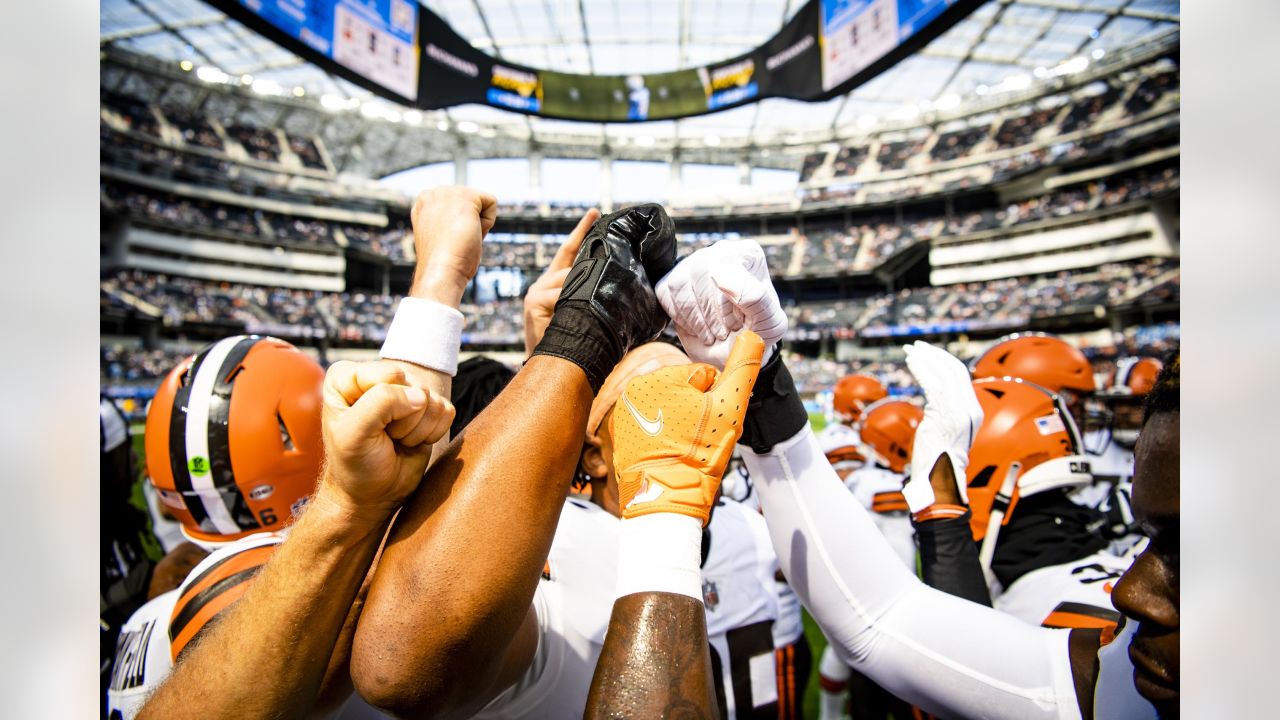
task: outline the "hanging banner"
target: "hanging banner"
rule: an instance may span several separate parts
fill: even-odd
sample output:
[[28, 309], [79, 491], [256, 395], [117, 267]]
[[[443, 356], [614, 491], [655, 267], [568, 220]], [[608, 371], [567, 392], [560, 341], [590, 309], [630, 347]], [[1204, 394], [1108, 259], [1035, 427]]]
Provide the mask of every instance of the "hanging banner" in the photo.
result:
[[679, 119], [728, 109], [772, 97], [818, 102], [850, 91], [922, 46], [975, 9], [983, 0], [809, 0], [776, 34], [758, 48], [722, 62], [672, 72], [623, 75], [583, 75], [544, 70], [503, 61], [478, 50], [435, 13], [411, 0], [208, 0], [213, 5], [309, 61], [403, 105], [425, 109], [437, 109], [472, 103], [548, 118], [615, 123]]

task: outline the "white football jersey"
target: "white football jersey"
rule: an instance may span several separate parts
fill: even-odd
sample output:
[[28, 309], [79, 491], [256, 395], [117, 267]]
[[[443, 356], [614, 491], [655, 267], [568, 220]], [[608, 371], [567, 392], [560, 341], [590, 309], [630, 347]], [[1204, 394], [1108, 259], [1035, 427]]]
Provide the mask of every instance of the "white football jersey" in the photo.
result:
[[137, 714], [148, 696], [153, 692], [172, 670], [170, 623], [174, 608], [187, 584], [196, 582], [210, 569], [237, 554], [250, 549], [282, 542], [285, 534], [276, 532], [254, 534], [218, 548], [194, 567], [179, 589], [160, 595], [138, 609], [123, 627], [117, 646], [112, 679], [108, 692], [109, 720], [129, 720]]
[[1111, 600], [1111, 592], [1116, 582], [1132, 563], [1133, 556], [1121, 557], [1104, 550], [1085, 558], [1068, 563], [1041, 568], [1028, 573], [1018, 579], [1005, 591], [993, 594], [995, 608], [1031, 624], [1049, 627], [1099, 627], [1116, 622], [1120, 617]]
[[1094, 715], [1095, 720], [1156, 720], [1157, 713], [1153, 705], [1137, 692], [1134, 682], [1134, 668], [1128, 653], [1130, 643], [1138, 625], [1136, 620], [1126, 617], [1124, 626], [1110, 643], [1102, 646], [1098, 652], [1099, 672], [1093, 699]]
[[[1131, 479], [1134, 471], [1134, 454], [1132, 450], [1125, 448], [1112, 440], [1108, 440], [1101, 454], [1089, 456], [1092, 475], [1096, 477], [1107, 478]], [[1095, 448], [1103, 442], [1106, 434], [1102, 431], [1092, 431], [1086, 435], [1084, 442], [1085, 448]]]
[[914, 573], [916, 569], [917, 547], [909, 513], [905, 510], [885, 510], [886, 505], [894, 505], [898, 502], [906, 503], [900, 498], [906, 475], [895, 473], [871, 462], [847, 476], [845, 483], [861, 505], [867, 509], [876, 525], [905, 565]]
[[703, 595], [706, 611], [708, 639], [713, 651], [713, 672], [717, 670], [717, 697], [722, 698], [727, 717], [738, 717], [739, 706], [775, 713], [778, 696], [774, 628], [778, 615], [778, 600], [775, 587], [778, 564], [763, 516], [739, 503], [721, 498], [714, 509], [708, 529], [709, 546], [702, 569]]
[[115, 658], [107, 696], [108, 720], [130, 720], [137, 715], [148, 697], [170, 672], [173, 666], [168, 631], [170, 618], [179, 596], [179, 590], [172, 590], [151, 600], [138, 609], [123, 626], [117, 642]]
[[[564, 504], [545, 570], [534, 595], [533, 606], [537, 617], [539, 638], [534, 657], [524, 676], [496, 697], [474, 717], [486, 720], [518, 718], [561, 718], [582, 716], [615, 601], [620, 520], [590, 501], [571, 497]], [[741, 550], [743, 542], [771, 548], [767, 532], [762, 537], [753, 519], [764, 520], [735, 502], [727, 501], [715, 513], [724, 517], [712, 521], [727, 528], [719, 542], [713, 536], [711, 554], [732, 553], [750, 560], [738, 566], [739, 557], [726, 558], [724, 575], [704, 574], [716, 586], [717, 610], [706, 612], [710, 643], [734, 644], [723, 631], [738, 629], [734, 621], [753, 622], [762, 617], [770, 663], [768, 676], [776, 698], [776, 677], [772, 671], [772, 636], [768, 630], [776, 613], [776, 602], [771, 591], [772, 570], [764, 591], [740, 592], [741, 588], [760, 583], [770, 560], [759, 560]], [[704, 583], [704, 602], [711, 587]]]

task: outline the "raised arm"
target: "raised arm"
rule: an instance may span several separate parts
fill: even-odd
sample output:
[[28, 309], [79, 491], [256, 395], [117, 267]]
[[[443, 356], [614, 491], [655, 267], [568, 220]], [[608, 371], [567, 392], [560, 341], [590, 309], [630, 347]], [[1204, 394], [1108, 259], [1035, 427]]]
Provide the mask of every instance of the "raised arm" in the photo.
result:
[[[1066, 632], [1034, 628], [995, 611], [926, 587], [904, 568], [865, 511], [847, 491], [821, 451], [789, 374], [777, 355], [766, 363], [757, 381], [745, 424], [743, 457], [757, 489], [781, 567], [799, 597], [847, 662], [894, 694], [941, 716], [999, 718], [1080, 718]], [[690, 342], [714, 327], [694, 315], [674, 316], [690, 355], [697, 358], [714, 344]], [[696, 268], [687, 261], [678, 265], [674, 275]], [[1082, 677], [1082, 687], [1092, 687], [1093, 677]], [[945, 455], [935, 452], [930, 467]], [[697, 286], [696, 277], [682, 280]], [[1079, 655], [1087, 656], [1086, 642]]]
[[453, 413], [447, 401], [406, 384], [402, 371], [388, 363], [336, 363], [325, 377], [323, 426], [326, 452], [325, 474], [304, 515], [243, 597], [187, 653], [141, 711], [140, 718], [303, 718], [314, 705], [342, 627], [394, 510], [419, 481], [430, 451], [430, 444], [446, 432]]
[[537, 646], [531, 602], [581, 448], [590, 403], [603, 378], [630, 347], [655, 337], [666, 322], [647, 278], [664, 275], [675, 261], [674, 228], [660, 207], [649, 204], [600, 218], [587, 232], [547, 328], [532, 357], [495, 401], [471, 423], [435, 464], [395, 522], [356, 631], [351, 670], [359, 693], [372, 704], [399, 715], [468, 716], [524, 673]]
[[618, 471], [622, 523], [617, 596], [602, 652], [594, 672], [585, 718], [642, 717], [718, 718], [699, 568], [701, 535], [736, 440], [760, 363], [764, 345], [754, 332], [740, 335], [723, 374], [704, 364], [667, 367], [629, 381], [623, 396], [626, 408], [635, 408], [642, 417], [666, 416], [656, 434], [643, 427], [630, 411], [609, 414], [615, 467]]
[[983, 421], [983, 411], [974, 393], [968, 370], [962, 362], [941, 348], [918, 341], [905, 347], [908, 367], [925, 393], [924, 416], [914, 436], [911, 478], [903, 491], [909, 502], [920, 553], [921, 577], [929, 587], [987, 606], [992, 606], [990, 593], [970, 526], [971, 515], [965, 499], [964, 484], [969, 449]]

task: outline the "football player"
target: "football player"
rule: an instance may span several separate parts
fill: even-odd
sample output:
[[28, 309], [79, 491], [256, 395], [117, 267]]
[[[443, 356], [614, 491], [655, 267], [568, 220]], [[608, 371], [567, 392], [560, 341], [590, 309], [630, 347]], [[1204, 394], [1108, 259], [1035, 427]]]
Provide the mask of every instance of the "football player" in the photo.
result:
[[[428, 326], [392, 327], [381, 355], [407, 355], [414, 364], [395, 359], [360, 364], [336, 363], [325, 377], [322, 443], [317, 366], [287, 344], [250, 338], [219, 342], [173, 373], [172, 401], [153, 404], [157, 444], [172, 440], [168, 454], [185, 454], [185, 465], [174, 459], [171, 504], [183, 504], [192, 538], [211, 544], [242, 537], [224, 549], [231, 552], [255, 540], [254, 529], [277, 524], [285, 506], [294, 517], [306, 506], [310, 510], [287, 529], [291, 535], [247, 597], [199, 643], [147, 703], [142, 714], [165, 718], [195, 712], [226, 716], [250, 706], [265, 715], [330, 709], [350, 695], [351, 683], [346, 667], [363, 583], [393, 512], [421, 478], [435, 442], [447, 434], [454, 410], [443, 396], [455, 367], [461, 317], [456, 308], [469, 277], [466, 256], [475, 256], [496, 212], [496, 200], [464, 188], [449, 188], [420, 195], [413, 217], [419, 265], [411, 291], [400, 307]], [[309, 504], [290, 500], [305, 479], [315, 488], [321, 448], [325, 454], [321, 481]], [[281, 489], [252, 484], [266, 479], [291, 481]], [[155, 458], [164, 467], [165, 453], [156, 447]], [[257, 682], [264, 677], [276, 678], [267, 688]], [[249, 501], [287, 505], [248, 506]], [[275, 391], [276, 404], [263, 403]], [[230, 458], [238, 458], [232, 476]], [[397, 346], [394, 338], [411, 338]]]
[[136, 478], [134, 468], [134, 453], [131, 447], [127, 422], [123, 414], [109, 398], [102, 396], [100, 400], [100, 532], [100, 670], [101, 690], [106, 691], [111, 676], [117, 638], [129, 617], [146, 602], [148, 585], [153, 575], [153, 562], [146, 552], [146, 516], [129, 501]]
[[[594, 672], [584, 718], [717, 716], [713, 686], [714, 666], [708, 653], [705, 598], [706, 574], [698, 572], [698, 546], [738, 435], [764, 345], [755, 333], [743, 333], [723, 374], [702, 365], [674, 365], [628, 380], [620, 397], [627, 411], [608, 413], [606, 437], [612, 438], [611, 466], [615, 469], [622, 515], [617, 595], [604, 644]], [[772, 636], [765, 627], [763, 657], [772, 657]], [[646, 420], [655, 413], [667, 421], [654, 430]], [[743, 518], [756, 515], [742, 508]]]
[[1087, 403], [1097, 393], [1097, 384], [1091, 364], [1080, 350], [1060, 338], [1043, 333], [1015, 333], [1002, 338], [973, 362], [973, 375], [974, 379], [1009, 377], [1021, 378], [1040, 386], [1062, 398], [1078, 428], [1085, 426]]
[[[1007, 615], [926, 587], [901, 565], [864, 512], [844, 489], [822, 455], [785, 366], [775, 356], [763, 366], [749, 408], [742, 442], [751, 448], [743, 454], [758, 488], [774, 544], [785, 571], [815, 619], [858, 668], [899, 696], [940, 715], [1020, 718], [1097, 716], [1143, 718], [1178, 715], [1179, 620], [1178, 547], [1179, 372], [1176, 358], [1164, 371], [1149, 399], [1137, 448], [1134, 509], [1152, 540], [1115, 585], [1113, 600], [1126, 619], [1114, 634], [1095, 629], [1038, 629]], [[955, 477], [966, 477], [973, 423], [961, 423], [941, 436], [928, 455], [952, 464]], [[698, 318], [679, 318], [690, 335], [700, 332]], [[929, 462], [918, 445], [914, 451], [917, 462]]]
[[[826, 444], [831, 435], [825, 431], [819, 435], [819, 442], [832, 466], [861, 505], [869, 511], [874, 521], [906, 566], [915, 571], [917, 550], [913, 529], [902, 490], [911, 458], [911, 449], [917, 427], [924, 411], [909, 402], [884, 398], [865, 405], [856, 405], [863, 453], [869, 460], [846, 476], [841, 473], [841, 465], [848, 463], [841, 449], [829, 450]], [[838, 656], [835, 646], [829, 643], [822, 654], [819, 666], [820, 694], [820, 718], [840, 718], [844, 713], [847, 693], [853, 717], [869, 718], [906, 715], [911, 711], [906, 704], [890, 696], [872, 682], [852, 671]], [[869, 387], [866, 382], [846, 383], [846, 396], [850, 387]], [[836, 437], [854, 433], [851, 429], [835, 430]], [[841, 381], [860, 380], [865, 376], [850, 376]], [[842, 389], [838, 383], [837, 398]], [[842, 423], [834, 428], [847, 428]]]
[[[597, 541], [616, 534], [617, 518], [596, 505], [566, 498], [582, 449], [592, 398], [627, 351], [656, 337], [666, 323], [648, 278], [663, 277], [675, 263], [675, 228], [660, 206], [643, 204], [602, 217], [561, 246], [546, 275], [559, 274], [563, 286], [548, 324], [527, 362], [506, 387], [433, 464], [427, 478], [405, 504], [391, 530], [357, 628], [351, 671], [359, 693], [374, 706], [399, 715], [489, 716], [554, 715], [582, 712], [615, 588], [599, 579], [601, 569], [615, 566], [618, 545]], [[562, 592], [561, 587], [600, 587], [598, 594]], [[616, 505], [617, 495], [594, 500]], [[552, 545], [555, 537], [573, 540]]]

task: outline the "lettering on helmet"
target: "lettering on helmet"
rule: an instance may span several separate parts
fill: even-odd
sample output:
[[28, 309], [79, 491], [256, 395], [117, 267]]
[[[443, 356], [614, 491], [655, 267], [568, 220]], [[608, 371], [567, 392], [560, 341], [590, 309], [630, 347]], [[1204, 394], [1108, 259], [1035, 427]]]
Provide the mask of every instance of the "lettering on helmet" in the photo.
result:
[[1086, 474], [1091, 473], [1091, 464], [1087, 461], [1073, 461], [1069, 463], [1069, 468], [1071, 473], [1084, 473]]
[[250, 499], [257, 501], [263, 500], [269, 497], [274, 491], [274, 487], [268, 484], [264, 484], [255, 487], [250, 491], [249, 496]]

